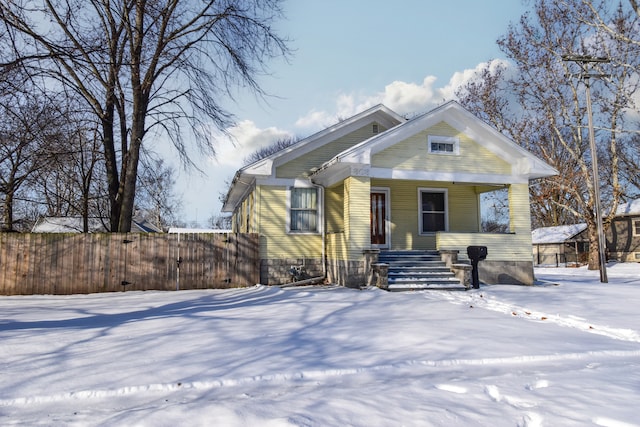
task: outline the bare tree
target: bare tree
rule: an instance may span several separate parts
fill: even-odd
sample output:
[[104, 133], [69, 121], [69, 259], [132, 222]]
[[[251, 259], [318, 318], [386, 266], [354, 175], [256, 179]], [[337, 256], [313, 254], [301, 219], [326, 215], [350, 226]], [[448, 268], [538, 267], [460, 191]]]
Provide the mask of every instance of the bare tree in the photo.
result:
[[9, 91], [0, 94], [0, 197], [2, 197], [2, 230], [9, 231], [15, 231], [14, 207], [17, 201], [26, 199], [29, 193], [28, 188], [38, 172], [50, 162], [51, 157], [46, 147], [58, 138], [57, 131], [60, 122], [55, 103], [35, 90], [33, 92], [27, 81], [22, 81], [23, 84], [15, 84], [23, 76], [19, 73], [12, 73], [11, 77], [18, 80], [5, 86]]
[[279, 139], [267, 146], [259, 148], [244, 159], [243, 163], [247, 165], [258, 161], [273, 154], [283, 150], [291, 146], [299, 141], [299, 138], [295, 137], [288, 137]]
[[207, 224], [210, 228], [218, 230], [230, 230], [232, 227], [231, 219], [232, 220], [231, 216], [225, 215], [211, 215], [207, 220]]
[[[234, 87], [241, 86], [263, 94], [256, 77], [266, 71], [267, 60], [288, 54], [286, 41], [275, 33], [272, 25], [281, 15], [280, 0], [93, 0], [45, 0], [41, 3], [21, 1], [0, 2], [0, 19], [12, 37], [13, 57], [5, 57], [3, 67], [12, 67], [19, 64], [41, 74], [79, 94], [94, 113], [100, 125], [110, 207], [111, 230], [130, 231], [142, 144], [150, 129], [155, 128], [169, 137], [185, 165], [192, 165], [186, 140], [194, 140], [202, 152], [216, 154], [210, 125], [224, 129], [232, 123], [233, 115], [222, 106], [222, 97], [230, 96]], [[192, 132], [193, 138], [185, 139], [183, 132]]]
[[181, 198], [175, 193], [175, 172], [174, 168], [165, 164], [164, 160], [157, 158], [143, 158], [142, 163], [142, 172], [140, 175], [140, 184], [136, 198], [136, 208], [155, 225], [165, 230], [175, 223], [180, 213], [182, 202]]
[[[60, 139], [49, 144], [47, 148], [50, 159], [48, 166], [39, 171], [33, 184], [35, 191], [39, 194], [47, 216], [74, 216], [81, 217], [83, 222], [82, 228], [84, 232], [89, 232], [89, 218], [108, 218], [106, 206], [108, 201], [107, 192], [102, 186], [105, 174], [103, 157], [100, 152], [100, 139], [96, 123], [84, 114], [67, 108], [64, 112], [64, 122], [60, 127]], [[105, 226], [108, 230], [108, 220]]]
[[593, 83], [592, 89], [599, 158], [603, 159], [598, 179], [602, 182], [605, 217], [605, 223], [609, 222], [621, 198], [630, 191], [624, 184], [629, 184], [634, 171], [620, 167], [621, 158], [635, 158], [629, 150], [626, 111], [636, 108], [632, 100], [638, 89], [638, 80], [633, 68], [621, 64], [640, 64], [639, 50], [593, 25], [588, 25], [584, 17], [589, 15], [592, 6], [620, 34], [632, 35], [639, 24], [637, 13], [621, 6], [610, 11], [604, 3], [596, 5], [582, 0], [551, 1], [537, 0], [531, 13], [525, 14], [517, 25], [513, 25], [497, 43], [515, 65], [515, 72], [487, 69], [480, 79], [459, 92], [460, 99], [465, 105], [493, 124], [524, 147], [532, 151], [560, 171], [558, 176], [541, 180], [532, 186], [533, 219], [539, 225], [553, 225], [580, 222], [587, 222], [590, 239], [589, 268], [598, 269], [598, 239], [594, 207], [593, 178], [590, 167], [593, 154], [589, 151], [583, 81], [569, 76], [579, 72], [573, 64], [562, 60], [564, 55], [572, 54], [604, 56], [618, 59], [605, 67], [595, 67], [594, 73], [611, 75], [606, 79]]

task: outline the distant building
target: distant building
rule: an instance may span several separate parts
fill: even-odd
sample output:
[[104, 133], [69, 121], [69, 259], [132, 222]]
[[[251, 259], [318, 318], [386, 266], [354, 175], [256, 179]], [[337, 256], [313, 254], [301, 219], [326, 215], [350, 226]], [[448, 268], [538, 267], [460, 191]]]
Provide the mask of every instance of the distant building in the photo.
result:
[[[548, 264], [587, 263], [589, 248], [589, 241], [586, 223], [539, 228], [532, 231], [532, 236], [534, 263], [538, 265]], [[612, 221], [605, 234], [607, 259], [622, 262], [640, 262], [640, 198], [628, 203], [619, 205]]]
[[538, 228], [532, 231], [533, 255], [535, 265], [577, 264], [586, 262], [588, 257], [589, 245], [589, 241], [587, 233], [587, 223]]
[[[34, 233], [83, 233], [83, 217], [41, 217], [35, 224], [31, 231]], [[131, 232], [141, 232], [145, 233], [162, 232], [161, 229], [145, 219], [133, 219], [131, 227]], [[88, 219], [88, 233], [94, 233], [109, 232], [109, 218], [97, 218], [93, 217]]]
[[607, 248], [609, 259], [625, 262], [640, 262], [640, 199], [635, 200], [618, 206], [616, 213], [606, 234]]

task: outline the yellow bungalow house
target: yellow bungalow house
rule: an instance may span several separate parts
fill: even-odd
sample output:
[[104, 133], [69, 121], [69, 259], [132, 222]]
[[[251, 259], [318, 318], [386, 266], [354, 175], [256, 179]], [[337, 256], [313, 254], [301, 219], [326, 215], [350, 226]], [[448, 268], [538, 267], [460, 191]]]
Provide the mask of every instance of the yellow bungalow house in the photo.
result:
[[[529, 180], [555, 175], [557, 171], [473, 115], [453, 100], [409, 121], [382, 105], [373, 107], [296, 143], [290, 147], [242, 168], [236, 173], [223, 206], [223, 212], [233, 212], [233, 231], [258, 233], [260, 237], [261, 284], [288, 283], [292, 266], [304, 266], [309, 276], [322, 276], [332, 283], [353, 287], [364, 285], [370, 277], [372, 265], [380, 254], [396, 251], [433, 251], [465, 257], [467, 246], [487, 246], [488, 257], [480, 263], [480, 279], [487, 283], [533, 283], [533, 268], [529, 197]], [[498, 189], [507, 189], [509, 197], [509, 231], [505, 233], [485, 233], [481, 231], [480, 210], [480, 194]]]

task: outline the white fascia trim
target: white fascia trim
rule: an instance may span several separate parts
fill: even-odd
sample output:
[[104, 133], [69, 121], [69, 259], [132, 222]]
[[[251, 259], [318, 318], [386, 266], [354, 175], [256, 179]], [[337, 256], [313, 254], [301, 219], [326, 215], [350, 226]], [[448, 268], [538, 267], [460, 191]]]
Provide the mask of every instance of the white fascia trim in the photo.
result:
[[321, 185], [325, 187], [329, 187], [347, 178], [351, 175], [352, 167], [354, 165], [342, 163], [338, 164], [335, 164], [329, 169], [324, 170], [320, 175], [312, 177], [314, 182]]
[[478, 184], [497, 184], [501, 185], [508, 184], [528, 184], [529, 181], [527, 177], [510, 175], [490, 174], [484, 174], [457, 172], [418, 171], [381, 168], [376, 168], [372, 167], [370, 170], [370, 176], [374, 178], [395, 179], [425, 181], [453, 182], [457, 183]]
[[300, 188], [312, 187], [314, 186], [312, 182], [308, 179], [302, 178], [284, 178], [264, 177], [266, 178], [256, 179], [256, 185], [278, 186], [295, 187], [302, 187]]

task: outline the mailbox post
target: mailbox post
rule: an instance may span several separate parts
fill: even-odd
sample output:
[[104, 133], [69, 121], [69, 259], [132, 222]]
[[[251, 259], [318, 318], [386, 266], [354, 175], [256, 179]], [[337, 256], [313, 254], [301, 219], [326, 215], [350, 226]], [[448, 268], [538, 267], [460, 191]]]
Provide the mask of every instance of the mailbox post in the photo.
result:
[[467, 254], [471, 262], [472, 268], [472, 285], [474, 289], [479, 289], [478, 266], [479, 261], [486, 259], [487, 253], [487, 246], [467, 246]]

